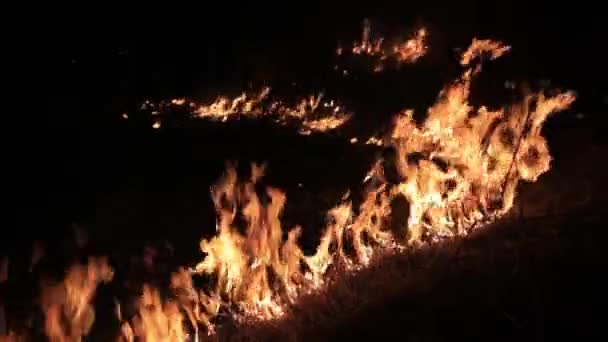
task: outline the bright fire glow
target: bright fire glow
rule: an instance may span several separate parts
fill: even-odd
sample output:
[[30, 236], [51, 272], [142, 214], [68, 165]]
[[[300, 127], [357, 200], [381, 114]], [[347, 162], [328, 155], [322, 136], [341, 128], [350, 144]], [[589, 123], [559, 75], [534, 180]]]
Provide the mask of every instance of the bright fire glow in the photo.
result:
[[94, 321], [95, 315], [91, 303], [99, 283], [111, 281], [113, 275], [113, 271], [104, 258], [91, 258], [87, 265], [76, 264], [69, 270], [63, 282], [53, 285], [43, 285], [42, 292], [41, 306], [45, 317], [45, 333], [50, 340], [64, 342], [78, 341], [87, 335]]
[[[380, 249], [395, 248], [402, 249], [468, 233], [479, 224], [500, 217], [512, 207], [519, 181], [536, 181], [540, 175], [549, 170], [551, 159], [541, 128], [549, 115], [566, 108], [576, 99], [572, 92], [565, 92], [549, 97], [541, 93], [526, 95], [521, 102], [502, 108], [473, 107], [469, 102], [471, 84], [480, 70], [481, 56], [499, 57], [509, 50], [508, 46], [491, 40], [475, 40], [462, 55], [461, 64], [467, 68], [460, 77], [440, 91], [435, 103], [427, 110], [426, 120], [419, 125], [413, 120], [413, 110], [404, 110], [395, 116], [392, 130], [381, 140], [372, 136], [367, 143], [394, 147], [397, 157], [391, 164], [378, 160], [364, 179], [367, 192], [356, 211], [346, 194], [343, 203], [327, 212], [327, 223], [316, 250], [312, 255], [306, 255], [297, 243], [301, 232], [300, 227], [288, 227], [286, 236], [280, 218], [286, 199], [285, 192], [273, 187], [258, 189], [265, 168], [254, 164], [250, 176], [243, 181], [231, 165], [210, 192], [217, 212], [216, 235], [200, 242], [203, 259], [191, 270], [182, 268], [171, 277], [172, 300], [163, 300], [158, 290], [148, 285], [144, 286], [136, 317], [122, 323], [120, 335], [124, 341], [179, 341], [196, 340], [201, 333], [214, 333], [214, 320], [224, 308], [236, 318], [271, 319], [285, 315], [301, 294], [323, 290], [334, 263], [345, 265], [347, 270], [365, 267]], [[104, 259], [91, 259], [87, 265], [76, 265], [69, 270], [63, 282], [43, 287], [41, 305], [45, 318], [45, 332], [51, 341], [77, 341], [87, 335], [95, 318], [91, 303], [98, 284], [112, 280], [113, 272]], [[233, 99], [221, 97], [209, 105], [190, 104], [196, 116], [224, 121], [235, 115], [263, 116], [274, 115], [280, 123], [299, 121], [303, 134], [334, 129], [348, 120], [337, 103], [323, 100], [322, 95], [310, 96], [291, 106], [269, 99], [270, 87], [255, 95], [243, 94]], [[392, 53], [400, 59], [414, 61], [424, 54], [426, 31], [421, 29], [412, 40], [396, 46]], [[401, 234], [395, 234], [386, 228], [386, 220], [391, 214], [391, 202], [404, 197], [409, 205], [409, 217], [401, 223]], [[382, 39], [372, 41], [367, 21], [361, 43], [353, 47], [353, 53], [382, 54]], [[206, 289], [195, 289], [191, 274], [204, 274], [213, 279]], [[394, 165], [402, 180], [396, 184], [386, 182], [384, 165]], [[4, 279], [8, 261], [0, 264], [0, 280]], [[184, 106], [186, 99], [173, 99], [171, 105]], [[155, 121], [153, 128], [160, 128], [160, 121]], [[119, 305], [116, 314], [123, 320]], [[320, 110], [330, 115], [318, 116]], [[9, 342], [12, 336], [0, 338]], [[148, 102], [146, 106], [159, 107]]]
[[[214, 304], [237, 305], [244, 315], [264, 319], [282, 316], [286, 304], [294, 302], [301, 293], [317, 289], [323, 284], [330, 265], [338, 260], [347, 265], [365, 265], [373, 257], [374, 249], [369, 241], [380, 248], [395, 246], [406, 248], [410, 245], [430, 242], [450, 236], [467, 234], [476, 223], [487, 221], [506, 213], [512, 207], [516, 186], [520, 180], [533, 181], [549, 169], [550, 158], [545, 140], [540, 134], [542, 124], [550, 114], [568, 107], [574, 100], [574, 94], [567, 92], [546, 98], [542, 93], [527, 95], [522, 102], [509, 107], [490, 110], [485, 107], [474, 108], [468, 103], [471, 83], [478, 69], [478, 64], [464, 71], [461, 77], [440, 92], [435, 104], [429, 108], [426, 121], [421, 125], [415, 124], [411, 109], [396, 116], [390, 143], [397, 151], [396, 167], [403, 180], [400, 184], [389, 184], [384, 181], [382, 163], [377, 163], [366, 179], [376, 184], [367, 195], [356, 215], [348, 201], [328, 212], [328, 224], [315, 254], [308, 256], [298, 247], [299, 227], [291, 228], [285, 240], [279, 217], [286, 199], [282, 191], [269, 187], [263, 195], [256, 192], [254, 187], [263, 174], [263, 169], [254, 165], [250, 180], [239, 182], [235, 169], [229, 167], [224, 177], [211, 191], [218, 215], [217, 236], [200, 242], [205, 259], [196, 267], [196, 272], [214, 275], [217, 280], [212, 291]], [[407, 239], [400, 241], [385, 229], [382, 218], [390, 216], [390, 203], [398, 197], [403, 197], [409, 202], [409, 218], [401, 225]], [[496, 57], [509, 49], [498, 42], [475, 41], [464, 56], [478, 56], [486, 52]], [[245, 218], [245, 227], [240, 227], [235, 221], [239, 214]], [[313, 106], [319, 101], [309, 100]], [[348, 245], [354, 252], [348, 253]]]
[[[240, 116], [255, 119], [266, 117], [274, 118], [276, 122], [282, 125], [295, 124], [301, 134], [306, 135], [316, 132], [325, 132], [337, 129], [350, 119], [350, 114], [334, 100], [328, 100], [322, 103], [323, 94], [306, 96], [292, 104], [270, 98], [271, 89], [266, 87], [256, 94], [249, 94], [245, 93], [233, 98], [221, 96], [211, 103], [207, 104], [199, 104], [193, 101], [189, 103], [193, 117], [223, 122]], [[155, 104], [148, 101], [144, 104], [144, 108], [154, 108], [153, 114], [158, 114], [164, 109], [169, 109], [173, 106], [182, 107], [187, 101], [183, 98], [172, 100], [168, 103]], [[162, 124], [160, 117], [156, 116], [152, 128], [159, 129]]]
[[[385, 40], [383, 37], [375, 38], [371, 38], [371, 29], [370, 22], [366, 19], [364, 21], [361, 40], [360, 42], [355, 42], [351, 51], [353, 55], [365, 55], [377, 58], [373, 71], [378, 72], [384, 70], [386, 61], [390, 59], [394, 60], [397, 64], [406, 63], [414, 63], [427, 52], [426, 40], [427, 36], [427, 32], [425, 28], [418, 29], [412, 37], [406, 41], [394, 44], [391, 48], [386, 48]], [[337, 55], [343, 55], [343, 50], [338, 47]]]

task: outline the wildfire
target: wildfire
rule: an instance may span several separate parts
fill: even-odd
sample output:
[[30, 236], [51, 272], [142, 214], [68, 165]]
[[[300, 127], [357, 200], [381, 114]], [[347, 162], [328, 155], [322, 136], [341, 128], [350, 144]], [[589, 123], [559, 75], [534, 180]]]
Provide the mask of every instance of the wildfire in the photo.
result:
[[45, 315], [45, 332], [50, 341], [78, 341], [87, 335], [94, 321], [95, 314], [91, 302], [99, 283], [111, 281], [113, 275], [113, 271], [104, 258], [91, 258], [87, 265], [74, 265], [68, 272], [63, 282], [55, 285], [44, 285], [42, 291], [41, 307]]
[[[365, 19], [363, 25], [362, 37], [360, 42], [354, 42], [351, 52], [355, 55], [365, 55], [377, 58], [373, 71], [378, 72], [383, 71], [386, 60], [393, 59], [397, 64], [406, 63], [414, 63], [421, 57], [426, 54], [427, 50], [426, 42], [427, 32], [425, 28], [418, 29], [414, 35], [406, 41], [394, 44], [391, 48], [385, 48], [385, 39], [381, 37], [373, 39], [371, 37], [371, 28], [369, 20]], [[343, 54], [343, 49], [338, 47], [337, 52], [339, 56]]]
[[462, 54], [461, 59], [461, 64], [465, 66], [469, 65], [473, 59], [478, 57], [485, 53], [489, 54], [491, 59], [495, 59], [501, 56], [511, 48], [508, 46], [504, 46], [502, 43], [490, 40], [480, 40], [474, 38], [471, 44], [467, 50]]
[[385, 38], [377, 38], [372, 41], [370, 37], [371, 28], [369, 20], [365, 19], [363, 25], [362, 37], [360, 42], [356, 42], [353, 44], [352, 53], [355, 54], [364, 54], [373, 56], [376, 55], [383, 55], [383, 50], [382, 45]]
[[209, 117], [226, 121], [230, 116], [241, 113], [248, 115], [257, 116], [265, 113], [258, 106], [268, 95], [270, 91], [270, 87], [266, 87], [258, 94], [252, 97], [251, 97], [244, 93], [234, 99], [230, 99], [226, 97], [220, 97], [214, 102], [209, 105], [201, 105], [193, 112], [200, 118]]
[[421, 28], [416, 32], [416, 36], [400, 44], [396, 44], [393, 49], [394, 53], [396, 57], [399, 62], [404, 62], [411, 63], [416, 61], [426, 53], [427, 49], [425, 44], [425, 40], [427, 33], [425, 29]]
[[[243, 93], [235, 98], [223, 96], [219, 97], [213, 102], [209, 104], [198, 104], [193, 101], [189, 102], [192, 116], [201, 119], [207, 119], [224, 122], [239, 116], [256, 119], [264, 117], [274, 118], [276, 122], [282, 125], [296, 124], [301, 134], [308, 135], [314, 132], [325, 132], [337, 129], [349, 120], [351, 115], [347, 112], [336, 101], [330, 100], [322, 102], [323, 94], [311, 95], [302, 98], [294, 103], [289, 104], [279, 100], [270, 99], [271, 88], [266, 87], [256, 94]], [[162, 102], [158, 104], [147, 101], [142, 107], [155, 109], [151, 114], [158, 114], [174, 106], [183, 107], [187, 99], [172, 99], [169, 103]], [[152, 125], [153, 129], [159, 129], [162, 124], [160, 117], [156, 116]]]
[[[547, 170], [551, 158], [540, 130], [548, 115], [568, 107], [574, 100], [574, 94], [567, 92], [548, 98], [541, 94], [527, 95], [520, 104], [494, 110], [483, 107], [475, 109], [468, 102], [470, 88], [475, 72], [471, 67], [459, 79], [442, 90], [423, 124], [417, 126], [409, 109], [396, 117], [390, 143], [399, 153], [394, 165], [404, 181], [391, 185], [384, 180], [382, 163], [376, 164], [366, 179], [373, 183], [356, 216], [348, 202], [329, 211], [327, 227], [315, 254], [306, 257], [296, 242], [301, 231], [296, 227], [290, 230], [287, 239], [283, 239], [280, 215], [285, 199], [284, 192], [268, 187], [262, 197], [254, 190], [263, 170], [255, 165], [249, 182], [239, 183], [235, 169], [230, 168], [212, 192], [218, 215], [218, 233], [214, 238], [201, 241], [201, 249], [207, 257], [196, 267], [196, 272], [212, 274], [218, 279], [213, 292], [228, 303], [237, 304], [245, 314], [264, 319], [280, 316], [288, 304], [293, 303], [300, 293], [316, 289], [322, 284], [331, 264], [339, 261], [347, 265], [365, 265], [373, 256], [372, 244], [381, 247], [397, 246], [401, 248], [459, 234], [466, 234], [478, 222], [500, 216], [511, 208], [519, 180], [533, 181]], [[409, 219], [402, 224], [407, 241], [401, 242], [385, 229], [383, 219], [390, 215], [390, 203], [398, 197], [403, 197], [409, 202]], [[466, 56], [478, 56], [484, 52], [496, 57], [509, 49], [497, 42], [474, 41]], [[234, 220], [239, 213], [245, 217], [246, 225], [243, 235]]]
[[[460, 77], [440, 91], [436, 101], [428, 110], [426, 120], [420, 124], [414, 122], [412, 109], [396, 114], [391, 130], [381, 139], [372, 136], [366, 143], [390, 146], [397, 152], [395, 160], [378, 160], [365, 177], [366, 192], [358, 208], [354, 208], [347, 193], [343, 202], [327, 213], [327, 223], [315, 252], [307, 256], [299, 245], [300, 227], [290, 227], [285, 236], [281, 216], [286, 200], [285, 192], [273, 187], [259, 188], [265, 167], [253, 164], [250, 177], [240, 180], [235, 168], [229, 165], [224, 175], [210, 191], [217, 214], [216, 235], [199, 243], [204, 257], [192, 270], [181, 268], [171, 278], [172, 299], [164, 300], [156, 288], [144, 285], [136, 317], [124, 321], [119, 306], [116, 312], [122, 322], [120, 336], [125, 341], [184, 341], [199, 338], [203, 326], [206, 334], [214, 333], [214, 322], [222, 310], [227, 310], [237, 319], [273, 319], [286, 314], [302, 294], [322, 290], [335, 264], [341, 265], [347, 271], [365, 267], [380, 249], [402, 249], [468, 233], [479, 224], [499, 217], [511, 209], [519, 181], [534, 181], [550, 168], [551, 157], [541, 129], [548, 116], [569, 106], [576, 99], [573, 93], [565, 92], [549, 97], [541, 93], [526, 95], [521, 102], [502, 108], [473, 107], [469, 102], [471, 84], [480, 70], [480, 56], [489, 55], [492, 60], [507, 52], [510, 48], [496, 41], [474, 39], [470, 47], [462, 54], [461, 64], [467, 68]], [[76, 341], [87, 335], [95, 318], [91, 302], [98, 284], [112, 280], [113, 272], [104, 259], [90, 259], [87, 265], [76, 265], [69, 270], [63, 282], [43, 287], [41, 304], [45, 317], [45, 332], [51, 341]], [[195, 117], [225, 121], [235, 115], [274, 116], [279, 123], [299, 122], [301, 134], [336, 129], [350, 118], [338, 103], [317, 95], [304, 98], [293, 106], [269, 99], [270, 88], [264, 88], [260, 93], [252, 95], [243, 94], [233, 99], [222, 97], [207, 105], [189, 104]], [[391, 53], [401, 61], [414, 61], [424, 54], [426, 31], [421, 28], [411, 40], [395, 46]], [[397, 232], [387, 229], [387, 219], [391, 217], [391, 204], [400, 197], [408, 201], [409, 215]], [[352, 52], [358, 54], [383, 55], [383, 39], [371, 40], [369, 26], [366, 20], [361, 43], [354, 46]], [[206, 274], [212, 280], [205, 289], [195, 289], [191, 274]], [[385, 179], [386, 167], [394, 167], [401, 180], [391, 183]], [[0, 264], [0, 281], [5, 278], [7, 261]], [[187, 99], [173, 99], [170, 105], [183, 106]], [[152, 127], [160, 128], [159, 118]], [[156, 110], [160, 106], [146, 103]]]

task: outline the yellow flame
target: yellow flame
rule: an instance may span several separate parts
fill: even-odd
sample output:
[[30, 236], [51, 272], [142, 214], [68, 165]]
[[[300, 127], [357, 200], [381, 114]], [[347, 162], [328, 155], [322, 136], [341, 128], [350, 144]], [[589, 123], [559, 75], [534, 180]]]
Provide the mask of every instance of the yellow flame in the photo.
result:
[[461, 64], [466, 66], [470, 64], [473, 59], [480, 56], [484, 53], [489, 53], [491, 59], [495, 59], [501, 56], [508, 51], [511, 47], [503, 45], [501, 42], [490, 40], [481, 40], [474, 38], [471, 44], [467, 50], [462, 54], [461, 59]]
[[172, 99], [171, 102], [174, 106], [175, 105], [180, 106], [185, 104], [186, 100], [185, 98], [176, 98], [178, 99]]
[[[551, 157], [541, 132], [542, 126], [550, 114], [568, 107], [576, 98], [570, 91], [547, 98], [543, 93], [526, 95], [521, 102], [502, 108], [473, 107], [469, 102], [471, 83], [480, 70], [479, 56], [488, 55], [494, 60], [510, 49], [501, 43], [488, 40], [474, 40], [462, 56], [461, 63], [466, 69], [460, 78], [445, 87], [427, 112], [426, 120], [420, 124], [414, 121], [412, 109], [396, 114], [391, 130], [382, 140], [373, 136], [365, 143], [392, 146], [397, 153], [395, 161], [377, 160], [364, 179], [366, 191], [359, 207], [354, 209], [347, 193], [341, 203], [327, 213], [327, 223], [315, 252], [307, 256], [297, 244], [302, 229], [294, 226], [284, 235], [280, 217], [286, 200], [285, 193], [273, 187], [259, 188], [265, 168], [254, 164], [249, 180], [239, 180], [235, 167], [229, 166], [225, 174], [210, 191], [217, 213], [217, 230], [216, 235], [199, 243], [205, 258], [192, 270], [180, 269], [171, 278], [172, 299], [162, 299], [158, 290], [150, 286], [144, 286], [136, 317], [121, 325], [121, 338], [126, 341], [190, 341], [186, 326], [190, 326], [198, 339], [201, 324], [209, 335], [214, 332], [213, 320], [224, 306], [248, 318], [271, 319], [284, 315], [301, 294], [322, 289], [334, 265], [339, 264], [349, 271], [367, 265], [379, 249], [386, 248], [404, 248], [470, 232], [478, 223], [498, 217], [511, 209], [519, 180], [534, 181], [550, 168]], [[98, 284], [110, 280], [114, 274], [105, 259], [92, 258], [87, 265], [74, 265], [61, 283], [43, 287], [41, 305], [45, 318], [45, 333], [51, 341], [79, 341], [88, 334], [95, 318], [91, 303]], [[266, 102], [270, 89], [266, 87], [260, 94], [252, 96], [244, 94], [234, 99], [222, 98], [207, 106], [198, 106], [195, 112], [198, 116], [225, 120], [236, 113], [257, 116], [279, 113], [279, 123], [298, 119], [304, 132], [332, 130], [349, 120], [335, 101], [323, 101], [323, 95], [305, 97], [295, 106]], [[392, 51], [405, 60], [416, 60], [427, 50], [423, 42], [427, 32], [420, 30], [412, 43], [405, 43]], [[402, 198], [408, 202], [408, 214], [396, 229], [386, 227], [393, 202]], [[370, 41], [369, 23], [365, 23], [361, 45], [353, 53], [377, 53], [383, 40]], [[190, 273], [207, 274], [214, 280], [209, 290], [199, 291], [194, 288]], [[403, 181], [393, 184], [385, 179], [386, 165], [393, 165]], [[7, 260], [0, 265], [0, 280], [6, 278]], [[174, 105], [183, 105], [186, 99], [170, 101]], [[15, 334], [0, 339], [13, 342]], [[153, 258], [148, 258], [148, 266], [153, 267]], [[117, 314], [122, 321], [122, 313], [117, 305]]]
[[427, 50], [427, 46], [425, 45], [425, 41], [427, 34], [426, 29], [422, 28], [416, 31], [416, 33], [414, 37], [400, 44], [395, 45], [393, 49], [394, 54], [399, 62], [412, 63], [417, 61], [421, 57], [426, 54]]
[[[365, 55], [378, 58], [373, 68], [373, 72], [382, 72], [385, 68], [385, 62], [390, 59], [396, 60], [397, 64], [404, 63], [414, 63], [421, 57], [427, 53], [428, 48], [426, 45], [427, 32], [425, 28], [418, 29], [412, 37], [403, 42], [394, 44], [391, 49], [384, 48], [384, 38], [380, 37], [381, 38], [371, 39], [371, 27], [368, 19], [364, 20], [361, 42], [354, 42], [351, 52], [355, 55]], [[339, 47], [336, 54], [342, 55], [343, 50]]]
[[132, 324], [124, 323], [121, 328], [121, 336], [124, 341], [134, 341], [136, 337], [145, 342], [181, 342], [189, 340], [184, 328], [184, 317], [177, 302], [169, 300], [163, 303], [160, 297], [158, 290], [146, 285], [143, 289], [143, 294], [139, 302], [139, 314], [134, 320]]
[[[258, 93], [252, 95], [245, 93], [233, 98], [223, 96], [218, 98], [210, 104], [198, 104], [194, 102], [188, 102], [193, 109], [192, 114], [198, 118], [206, 118], [223, 122], [239, 115], [251, 118], [259, 118], [269, 116], [275, 117], [277, 122], [283, 125], [295, 123], [299, 126], [299, 133], [306, 135], [316, 132], [324, 132], [337, 129], [350, 119], [350, 115], [339, 104], [332, 100], [322, 103], [323, 94], [305, 96], [294, 104], [286, 104], [280, 101], [270, 100], [270, 94], [271, 88], [265, 87]], [[169, 105], [182, 106], [187, 102], [185, 98], [171, 100]], [[156, 104], [146, 101], [146, 107], [163, 109], [166, 104]], [[152, 127], [158, 130], [162, 124], [160, 118], [155, 118]], [[152, 115], [158, 114], [162, 111], [154, 110]]]
[[[574, 94], [567, 92], [548, 98], [540, 94], [527, 95], [520, 104], [494, 110], [483, 107], [475, 109], [469, 103], [470, 86], [478, 65], [465, 70], [461, 78], [441, 91], [435, 104], [428, 109], [427, 118], [421, 125], [415, 123], [411, 109], [395, 116], [395, 123], [385, 143], [394, 147], [398, 156], [394, 164], [403, 181], [397, 185], [385, 182], [383, 162], [376, 163], [366, 178], [372, 185], [355, 215], [349, 202], [342, 204], [328, 212], [328, 223], [315, 253], [307, 257], [298, 246], [299, 228], [294, 228], [283, 238], [280, 216], [285, 200], [285, 193], [269, 186], [263, 194], [256, 193], [255, 187], [264, 170], [254, 165], [251, 179], [240, 183], [234, 168], [229, 167], [224, 177], [211, 191], [218, 215], [218, 232], [215, 237], [201, 241], [201, 249], [205, 254], [204, 260], [198, 264], [195, 271], [214, 275], [218, 279], [212, 292], [215, 304], [222, 302], [238, 305], [243, 312], [254, 317], [265, 319], [281, 316], [289, 303], [293, 303], [300, 294], [321, 287], [332, 264], [338, 262], [349, 267], [365, 265], [373, 258], [375, 248], [397, 247], [401, 248], [459, 234], [466, 234], [478, 222], [502, 215], [511, 208], [518, 180], [534, 181], [549, 168], [550, 156], [544, 139], [539, 132], [548, 115], [568, 107], [574, 100]], [[405, 198], [409, 206], [409, 216], [400, 229], [407, 238], [404, 242], [387, 229], [385, 220], [391, 215], [391, 203], [399, 197]], [[496, 57], [508, 50], [503, 44], [490, 41], [475, 41], [463, 56], [464, 61], [484, 52]], [[321, 100], [316, 98], [308, 98], [292, 115], [301, 117], [308, 107], [317, 108]], [[245, 227], [239, 227], [236, 219], [241, 214], [245, 219]], [[370, 138], [369, 143], [382, 143], [376, 138]]]

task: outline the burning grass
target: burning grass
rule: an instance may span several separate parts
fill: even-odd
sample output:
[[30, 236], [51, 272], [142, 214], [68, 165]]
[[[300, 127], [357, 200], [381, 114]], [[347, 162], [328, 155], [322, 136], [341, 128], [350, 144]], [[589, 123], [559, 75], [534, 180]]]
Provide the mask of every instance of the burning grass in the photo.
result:
[[[493, 60], [508, 51], [509, 47], [489, 40], [475, 40], [462, 56], [463, 74], [439, 93], [436, 103], [429, 108], [424, 123], [415, 122], [412, 111], [407, 109], [395, 115], [392, 129], [384, 135], [383, 144], [397, 152], [394, 159], [379, 159], [365, 177], [362, 199], [357, 203], [346, 193], [341, 203], [327, 213], [327, 222], [316, 250], [308, 255], [299, 245], [301, 227], [284, 227], [281, 217], [287, 195], [280, 189], [263, 185], [264, 168], [254, 165], [248, 178], [244, 181], [232, 166], [210, 191], [218, 218], [216, 235], [200, 242], [203, 259], [191, 271], [184, 268], [173, 274], [170, 284], [171, 297], [165, 300], [157, 287], [145, 284], [133, 315], [126, 317], [117, 309], [121, 323], [120, 338], [125, 341], [184, 341], [202, 337], [222, 338], [226, 331], [236, 334], [225, 338], [240, 338], [252, 331], [284, 336], [298, 335], [315, 321], [321, 331], [330, 329], [322, 323], [350, 319], [372, 305], [367, 299], [379, 302], [433, 281], [435, 263], [427, 264], [431, 260], [442, 259], [441, 266], [460, 252], [454, 241], [505, 215], [513, 206], [519, 181], [533, 182], [550, 168], [551, 157], [540, 129], [548, 116], [569, 106], [575, 98], [572, 92], [561, 92], [551, 97], [541, 93], [526, 95], [521, 102], [500, 108], [474, 107], [469, 102], [471, 84], [480, 71], [481, 60], [488, 56]], [[43, 292], [41, 308], [46, 317], [45, 334], [52, 341], [76, 341], [87, 335], [93, 323], [92, 301], [97, 285], [110, 279], [113, 272], [104, 262], [91, 261], [87, 267], [74, 266], [57, 286]], [[325, 131], [342, 125], [344, 116], [334, 116], [340, 109], [333, 101], [325, 103], [331, 115], [320, 120], [309, 117], [321, 106], [321, 97], [309, 97], [293, 109], [277, 102], [265, 103], [269, 88], [254, 96], [243, 95], [234, 99], [221, 98], [209, 106], [190, 105], [197, 116], [225, 120], [237, 114], [263, 116], [270, 112], [280, 113], [278, 121], [294, 118], [300, 121], [304, 135], [313, 130]], [[421, 41], [426, 33], [420, 30], [416, 38], [394, 52], [400, 56], [407, 53], [416, 56], [424, 52]], [[405, 216], [399, 221], [392, 205], [399, 200], [404, 201]], [[192, 274], [207, 280], [204, 286], [195, 286]], [[170, 106], [184, 106], [187, 100], [177, 99], [170, 101]], [[238, 329], [225, 329], [224, 315]], [[382, 295], [369, 296], [381, 283]], [[396, 175], [395, 180], [388, 180], [387, 173]], [[374, 51], [379, 44], [365, 45]], [[156, 120], [154, 128], [160, 128], [160, 121]]]

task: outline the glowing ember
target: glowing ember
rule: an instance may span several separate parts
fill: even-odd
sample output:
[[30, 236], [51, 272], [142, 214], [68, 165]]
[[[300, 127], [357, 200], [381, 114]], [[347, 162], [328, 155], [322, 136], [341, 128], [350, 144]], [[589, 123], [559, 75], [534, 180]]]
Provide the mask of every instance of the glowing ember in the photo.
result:
[[178, 99], [172, 99], [171, 102], [173, 105], [177, 105], [180, 106], [185, 104], [186, 100], [185, 98], [180, 98]]
[[261, 109], [257, 107], [268, 95], [270, 91], [270, 88], [266, 87], [257, 95], [250, 97], [244, 93], [232, 100], [226, 97], [219, 97], [216, 101], [209, 105], [201, 105], [195, 110], [195, 114], [200, 118], [209, 117], [219, 119], [223, 121], [227, 120], [228, 117], [239, 113], [247, 114], [256, 116], [264, 113]]

